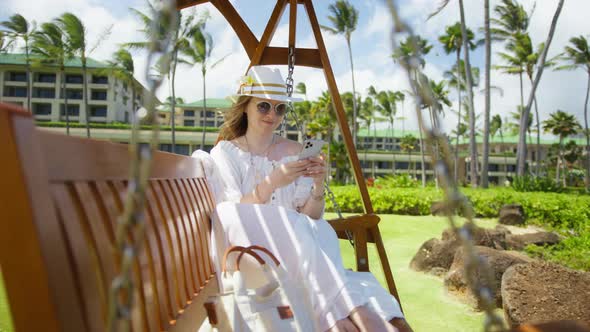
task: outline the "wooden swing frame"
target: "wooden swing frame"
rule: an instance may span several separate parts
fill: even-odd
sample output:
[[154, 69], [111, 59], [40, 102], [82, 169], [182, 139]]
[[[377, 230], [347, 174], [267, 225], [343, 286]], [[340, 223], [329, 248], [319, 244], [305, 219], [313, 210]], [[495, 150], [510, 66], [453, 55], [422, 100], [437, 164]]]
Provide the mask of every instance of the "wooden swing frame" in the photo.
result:
[[[336, 113], [337, 119], [353, 170], [355, 179], [359, 189], [364, 209], [364, 214], [329, 221], [340, 237], [346, 239], [345, 231], [350, 231], [353, 235], [357, 271], [369, 271], [368, 251], [367, 242], [375, 244], [390, 293], [401, 303], [378, 225], [380, 219], [374, 212], [373, 208], [346, 116], [340, 95], [322, 36], [319, 23], [311, 0], [278, 0], [273, 10], [260, 40], [258, 40], [233, 6], [229, 0], [177, 0], [177, 8], [182, 9], [211, 2], [226, 19], [237, 35], [245, 50], [250, 60], [249, 68], [256, 65], [288, 65], [289, 49], [294, 49], [295, 57], [295, 66], [303, 66], [322, 69], [325, 77]], [[296, 37], [297, 13], [298, 5], [303, 5], [310, 21], [317, 48], [313, 49], [296, 47]], [[269, 46], [283, 13], [289, 4], [289, 28], [288, 47], [273, 47]]]

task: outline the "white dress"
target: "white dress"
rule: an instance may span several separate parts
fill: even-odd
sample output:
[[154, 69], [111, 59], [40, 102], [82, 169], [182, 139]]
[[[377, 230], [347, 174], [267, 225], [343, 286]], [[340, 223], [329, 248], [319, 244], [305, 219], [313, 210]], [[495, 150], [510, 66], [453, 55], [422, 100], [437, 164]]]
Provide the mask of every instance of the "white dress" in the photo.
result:
[[[252, 156], [229, 141], [220, 141], [211, 151], [211, 156], [215, 162], [224, 186], [223, 192], [216, 195], [218, 202], [213, 228], [217, 233], [216, 245], [223, 248], [229, 245], [237, 245], [248, 246], [254, 244], [266, 247], [274, 253], [293, 279], [303, 281], [309, 291], [319, 330], [324, 331], [330, 328], [339, 320], [347, 317], [355, 307], [365, 305], [384, 319], [390, 320], [396, 317], [403, 317], [398, 302], [378, 282], [371, 273], [349, 271], [343, 267], [338, 239], [332, 227], [323, 219], [315, 220], [296, 211], [297, 207], [302, 206], [311, 194], [312, 178], [301, 177], [289, 185], [275, 190], [269, 204], [243, 204], [239, 203], [242, 196], [254, 190], [256, 178], [262, 178], [272, 172], [273, 168], [281, 164], [295, 160], [297, 156], [287, 156], [275, 162], [261, 156]], [[219, 233], [223, 234], [220, 240]]]

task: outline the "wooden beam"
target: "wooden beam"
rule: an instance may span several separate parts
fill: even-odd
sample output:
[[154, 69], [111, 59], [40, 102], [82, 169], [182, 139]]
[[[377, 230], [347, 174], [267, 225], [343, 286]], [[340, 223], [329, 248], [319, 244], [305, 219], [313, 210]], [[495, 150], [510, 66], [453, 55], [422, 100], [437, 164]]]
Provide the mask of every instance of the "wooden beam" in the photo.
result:
[[[288, 48], [284, 47], [266, 47], [258, 64], [261, 65], [288, 65]], [[296, 65], [315, 68], [322, 68], [322, 63], [317, 49], [300, 48], [296, 48], [295, 51]]]
[[328, 222], [337, 232], [342, 231], [349, 230], [353, 231], [362, 230], [366, 231], [371, 228], [377, 226], [380, 220], [379, 216], [372, 214], [362, 215], [351, 216], [341, 219], [328, 220]]
[[403, 309], [394, 279], [391, 270], [387, 256], [382, 238], [379, 230], [377, 226], [370, 228], [369, 233], [374, 240], [375, 245], [380, 259], [382, 269], [384, 273], [387, 284], [391, 294], [395, 297], [398, 302], [403, 314]]
[[297, 1], [295, 0], [290, 0], [289, 21], [289, 31], [288, 44], [289, 48], [293, 48], [294, 49], [296, 45], [296, 34], [297, 12]]
[[256, 49], [259, 43], [257, 39], [248, 26], [243, 20], [239, 14], [228, 0], [209, 0], [220, 12], [226, 19], [230, 25], [236, 33], [245, 50], [247, 54], [250, 59], [254, 56]]
[[247, 72], [251, 66], [257, 65], [261, 64], [261, 60], [273, 37], [277, 27], [280, 19], [283, 13], [286, 6], [287, 0], [278, 0], [273, 11], [263, 34], [254, 54], [251, 58], [251, 62], [249, 66], [246, 71]]
[[361, 196], [365, 213], [369, 214], [373, 214], [373, 208], [361, 168], [356, 149], [353, 142], [352, 137], [345, 113], [343, 105], [329, 60], [326, 48], [322, 37], [318, 20], [314, 10], [313, 5], [311, 0], [304, 0], [304, 4], [310, 20], [312, 30], [318, 47], [319, 53], [328, 87], [332, 97], [332, 101], [335, 108], [339, 125], [348, 153], [348, 155]]

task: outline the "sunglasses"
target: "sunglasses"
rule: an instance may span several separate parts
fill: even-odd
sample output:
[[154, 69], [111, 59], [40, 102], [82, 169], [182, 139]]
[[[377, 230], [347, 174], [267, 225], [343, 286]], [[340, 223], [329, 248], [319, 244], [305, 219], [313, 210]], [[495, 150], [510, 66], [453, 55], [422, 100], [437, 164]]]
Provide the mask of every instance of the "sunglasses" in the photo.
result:
[[[258, 112], [265, 115], [269, 114], [269, 113], [273, 107], [271, 103], [265, 101], [261, 101], [256, 104]], [[288, 105], [285, 103], [280, 103], [275, 105], [274, 104], [274, 110], [277, 116], [284, 116], [288, 109]]]

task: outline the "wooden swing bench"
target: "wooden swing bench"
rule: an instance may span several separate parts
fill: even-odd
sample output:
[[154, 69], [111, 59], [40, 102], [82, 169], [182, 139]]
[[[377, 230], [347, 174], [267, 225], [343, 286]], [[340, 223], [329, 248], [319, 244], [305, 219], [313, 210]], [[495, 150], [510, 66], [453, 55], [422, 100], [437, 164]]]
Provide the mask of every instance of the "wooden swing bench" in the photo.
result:
[[[0, 210], [3, 216], [0, 231], [0, 261], [15, 331], [107, 331], [108, 296], [111, 280], [118, 275], [121, 257], [116, 249], [115, 236], [117, 217], [122, 213], [130, 158], [127, 145], [62, 135], [36, 128], [31, 113], [9, 104], [0, 104], [0, 147], [2, 178], [0, 189]], [[219, 290], [209, 254], [210, 216], [214, 208], [214, 202], [199, 161], [190, 157], [161, 152], [155, 152], [145, 207], [146, 236], [142, 251], [134, 262], [135, 306], [131, 313], [132, 331], [194, 331], [205, 319], [204, 301]], [[337, 232], [350, 229], [356, 234], [376, 225], [377, 220], [360, 223], [357, 217], [335, 224]]]

